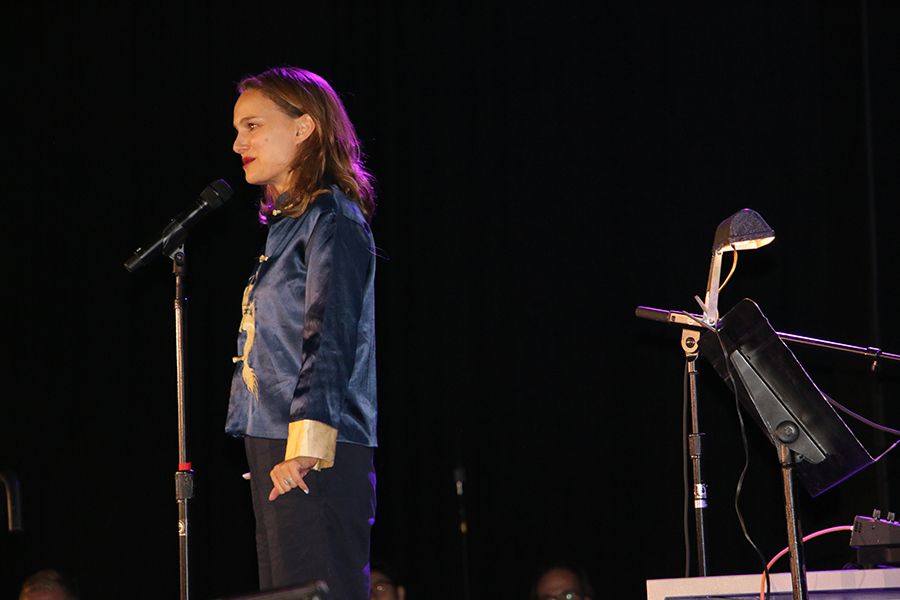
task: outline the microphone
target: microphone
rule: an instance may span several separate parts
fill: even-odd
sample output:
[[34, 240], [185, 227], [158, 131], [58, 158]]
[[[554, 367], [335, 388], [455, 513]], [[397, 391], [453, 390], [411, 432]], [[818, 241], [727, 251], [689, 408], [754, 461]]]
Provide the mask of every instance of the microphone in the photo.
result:
[[219, 179], [209, 184], [201, 193], [198, 199], [186, 210], [174, 218], [166, 227], [157, 239], [145, 249], [139, 248], [133, 254], [124, 264], [125, 268], [130, 272], [134, 272], [155, 257], [162, 254], [169, 255], [183, 243], [186, 238], [189, 229], [210, 212], [222, 206], [233, 194], [233, 190], [226, 181]]

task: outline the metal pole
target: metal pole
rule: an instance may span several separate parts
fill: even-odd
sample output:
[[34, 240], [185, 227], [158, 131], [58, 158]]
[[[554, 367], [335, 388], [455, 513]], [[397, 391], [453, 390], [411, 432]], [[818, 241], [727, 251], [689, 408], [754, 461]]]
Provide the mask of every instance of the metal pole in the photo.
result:
[[22, 514], [22, 505], [20, 484], [15, 473], [11, 471], [4, 471], [0, 473], [0, 484], [6, 496], [7, 516], [7, 524], [9, 532], [20, 532], [24, 530]]
[[776, 429], [776, 435], [780, 441], [778, 445], [778, 450], [782, 471], [788, 539], [788, 546], [790, 550], [790, 562], [793, 600], [807, 600], [808, 596], [805, 560], [803, 553], [802, 533], [795, 508], [795, 500], [793, 480], [793, 470], [795, 463], [795, 457], [794, 453], [787, 444], [796, 440], [799, 435], [798, 427], [792, 422], [783, 422]]
[[697, 373], [696, 360], [699, 354], [699, 332], [691, 329], [684, 329], [682, 333], [682, 348], [685, 352], [686, 364], [688, 375], [691, 415], [691, 433], [688, 437], [688, 446], [692, 464], [693, 480], [693, 497], [697, 554], [698, 576], [706, 576], [709, 570], [705, 522], [705, 511], [707, 507], [707, 488], [702, 477], [702, 444], [703, 434], [699, 430], [699, 409], [697, 389]]
[[[873, 360], [873, 369], [882, 360], [900, 361], [900, 354], [886, 352], [876, 347], [863, 347], [782, 332], [775, 332], [778, 337], [786, 342], [807, 345], [850, 353], [864, 356]], [[669, 323], [698, 328], [703, 328], [703, 316], [683, 311], [674, 311], [642, 306], [638, 306], [635, 311], [637, 317], [665, 323]]]
[[460, 466], [454, 469], [454, 474], [456, 493], [458, 504], [458, 528], [460, 535], [462, 570], [462, 596], [464, 600], [470, 600], [471, 596], [468, 551], [468, 523], [465, 510], [464, 495], [465, 471], [464, 467]]
[[175, 298], [174, 302], [175, 322], [177, 403], [178, 419], [178, 470], [175, 474], [176, 499], [178, 506], [178, 522], [180, 581], [180, 600], [189, 600], [190, 595], [189, 576], [189, 537], [188, 502], [193, 496], [193, 472], [187, 456], [185, 372], [184, 361], [184, 332], [185, 317], [183, 304], [185, 299], [184, 287], [186, 266], [184, 247], [180, 246], [172, 255], [175, 280]]

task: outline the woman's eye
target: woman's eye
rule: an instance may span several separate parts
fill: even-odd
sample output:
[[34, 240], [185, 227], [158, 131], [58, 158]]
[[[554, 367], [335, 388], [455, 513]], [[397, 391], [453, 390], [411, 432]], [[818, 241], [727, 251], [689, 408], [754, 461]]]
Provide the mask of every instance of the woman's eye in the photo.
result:
[[247, 127], [249, 130], [253, 130], [258, 127], [258, 124], [256, 123], [249, 123], [248, 122]]

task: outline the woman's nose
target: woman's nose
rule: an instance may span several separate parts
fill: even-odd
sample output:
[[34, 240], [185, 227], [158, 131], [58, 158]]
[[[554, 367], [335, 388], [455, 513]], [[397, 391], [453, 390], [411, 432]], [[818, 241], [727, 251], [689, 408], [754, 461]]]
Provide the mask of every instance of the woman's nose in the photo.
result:
[[237, 134], [234, 141], [233, 146], [233, 152], [240, 154], [246, 149], [246, 143], [243, 138], [241, 134]]

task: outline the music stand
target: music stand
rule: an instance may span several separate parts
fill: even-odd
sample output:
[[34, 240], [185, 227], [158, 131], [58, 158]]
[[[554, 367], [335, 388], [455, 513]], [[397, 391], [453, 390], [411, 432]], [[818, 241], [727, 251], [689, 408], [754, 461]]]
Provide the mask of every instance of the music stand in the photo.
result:
[[752, 300], [744, 299], [721, 319], [716, 333], [704, 331], [700, 339], [700, 351], [737, 395], [741, 403], [777, 448], [782, 470], [794, 600], [805, 600], [808, 596], [799, 523], [795, 512], [793, 477], [794, 470], [810, 494], [814, 497], [835, 486], [872, 463], [873, 459], [829, 403], [824, 393], [819, 389], [771, 326], [760, 309]]

